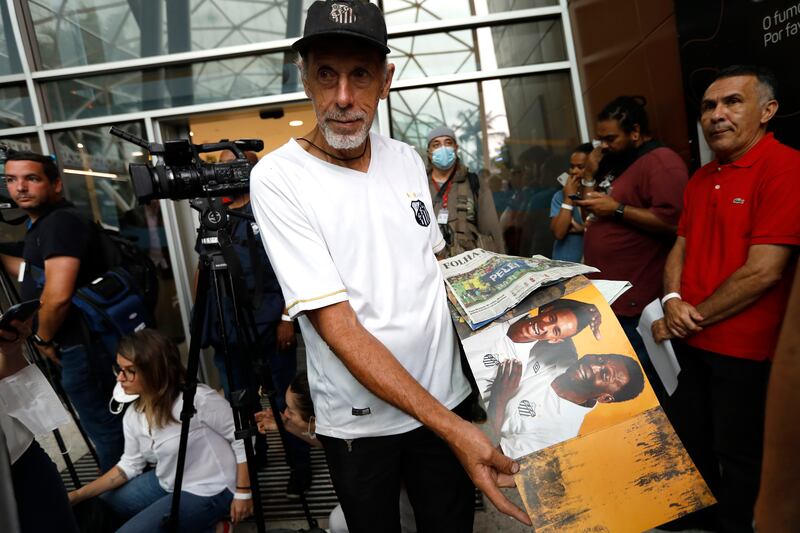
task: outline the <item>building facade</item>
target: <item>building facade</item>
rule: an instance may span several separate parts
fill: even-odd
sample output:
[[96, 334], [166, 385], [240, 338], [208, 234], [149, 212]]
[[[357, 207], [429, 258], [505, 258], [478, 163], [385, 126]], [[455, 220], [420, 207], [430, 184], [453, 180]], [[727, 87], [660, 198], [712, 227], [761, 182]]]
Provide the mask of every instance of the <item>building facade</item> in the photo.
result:
[[[185, 201], [160, 200], [139, 207], [127, 171], [128, 163], [147, 163], [148, 152], [107, 133], [112, 124], [151, 142], [190, 137], [196, 143], [247, 137], [265, 138], [264, 153], [313, 127], [313, 113], [300, 83], [290, 45], [302, 32], [308, 0], [3, 0], [0, 4], [0, 142], [10, 147], [52, 154], [62, 171], [67, 197], [91, 217], [136, 238], [163, 270], [159, 326], [177, 339], [186, 336], [191, 305], [196, 218]], [[552, 242], [546, 222], [548, 204], [572, 147], [588, 138], [566, 0], [377, 0], [387, 19], [391, 62], [398, 66], [389, 100], [381, 104], [374, 129], [417, 147], [424, 156], [428, 130], [444, 123], [456, 130], [463, 160], [491, 186], [506, 228], [524, 223], [526, 235], [512, 252], [521, 254], [550, 253]], [[19, 228], [0, 226], [3, 240], [19, 238]]]

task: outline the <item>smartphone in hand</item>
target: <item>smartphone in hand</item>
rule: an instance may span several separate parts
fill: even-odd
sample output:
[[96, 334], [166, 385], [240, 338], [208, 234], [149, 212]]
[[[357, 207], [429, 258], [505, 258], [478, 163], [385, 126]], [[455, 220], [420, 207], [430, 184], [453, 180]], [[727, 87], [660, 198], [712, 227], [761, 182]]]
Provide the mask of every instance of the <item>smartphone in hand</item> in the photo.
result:
[[15, 304], [9, 307], [0, 317], [0, 329], [11, 331], [16, 331], [10, 323], [15, 320], [26, 321], [40, 308], [40, 301], [35, 299]]

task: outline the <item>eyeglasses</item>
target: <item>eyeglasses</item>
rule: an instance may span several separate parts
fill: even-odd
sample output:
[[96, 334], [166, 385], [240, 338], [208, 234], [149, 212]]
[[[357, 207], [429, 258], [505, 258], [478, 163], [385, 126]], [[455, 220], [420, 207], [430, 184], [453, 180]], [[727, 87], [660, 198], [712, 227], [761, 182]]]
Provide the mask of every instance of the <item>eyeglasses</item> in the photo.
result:
[[126, 381], [133, 381], [136, 375], [136, 371], [132, 368], [123, 368], [116, 363], [112, 363], [112, 370], [113, 374], [116, 378], [120, 373], [122, 373]]

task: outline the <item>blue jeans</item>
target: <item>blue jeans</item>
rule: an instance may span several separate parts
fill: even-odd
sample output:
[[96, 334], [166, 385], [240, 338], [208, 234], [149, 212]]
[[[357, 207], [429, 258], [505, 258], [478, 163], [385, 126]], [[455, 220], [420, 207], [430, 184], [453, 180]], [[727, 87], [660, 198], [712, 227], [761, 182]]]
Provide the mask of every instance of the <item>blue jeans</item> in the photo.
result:
[[111, 369], [112, 360], [97, 346], [91, 357], [85, 345], [74, 345], [62, 348], [60, 352], [61, 370], [61, 384], [70, 402], [79, 416], [81, 424], [94, 445], [98, 455], [101, 470], [105, 472], [117, 463], [124, 450], [124, 437], [122, 427], [122, 414], [114, 415], [109, 410], [109, 403], [115, 382]]
[[[138, 476], [116, 490], [104, 494], [99, 497], [118, 514], [125, 518], [131, 518], [117, 531], [128, 533], [146, 532], [154, 533], [162, 530], [162, 521], [171, 513], [172, 493], [167, 492], [160, 485], [153, 469]], [[229, 490], [226, 489], [216, 495], [205, 497], [182, 491], [180, 509], [180, 532], [214, 532], [215, 524], [228, 515], [233, 496]]]

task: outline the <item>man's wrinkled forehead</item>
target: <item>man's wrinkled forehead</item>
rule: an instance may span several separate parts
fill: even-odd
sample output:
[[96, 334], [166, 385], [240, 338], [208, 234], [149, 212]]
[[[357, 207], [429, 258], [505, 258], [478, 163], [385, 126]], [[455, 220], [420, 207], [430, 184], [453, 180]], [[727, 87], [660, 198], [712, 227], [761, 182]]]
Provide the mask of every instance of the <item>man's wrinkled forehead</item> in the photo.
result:
[[712, 102], [738, 95], [745, 97], [757, 97], [759, 80], [754, 76], [745, 75], [741, 76], [735, 76], [718, 79], [711, 83], [704, 93], [703, 102]]

